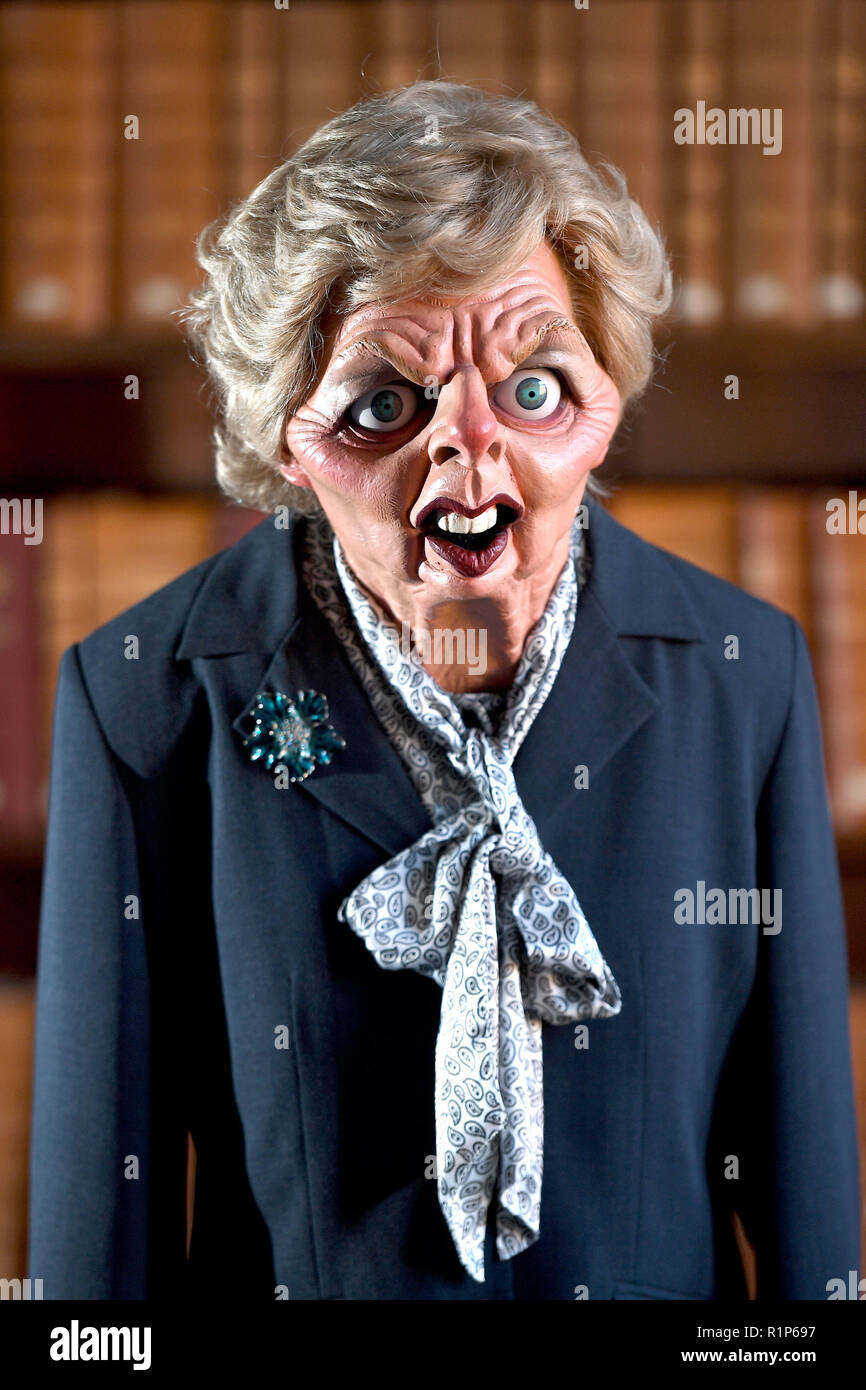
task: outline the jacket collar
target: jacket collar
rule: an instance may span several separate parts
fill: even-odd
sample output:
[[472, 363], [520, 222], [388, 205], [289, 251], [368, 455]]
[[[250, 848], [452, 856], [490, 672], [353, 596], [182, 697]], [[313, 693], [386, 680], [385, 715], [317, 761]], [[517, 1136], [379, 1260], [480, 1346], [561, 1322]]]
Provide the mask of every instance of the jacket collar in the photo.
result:
[[[232, 726], [241, 734], [247, 713], [260, 690], [318, 690], [327, 696], [332, 724], [348, 745], [298, 787], [394, 855], [430, 828], [430, 821], [398, 754], [391, 746], [326, 619], [298, 581], [303, 520], [295, 517], [282, 531], [268, 517], [214, 562], [198, 593], [175, 652], [176, 660], [263, 652], [271, 661], [253, 690], [239, 692]], [[591, 574], [580, 596], [574, 632], [556, 681], [515, 760], [515, 775], [522, 798], [540, 833], [573, 791], [572, 766], [586, 764], [591, 780], [656, 710], [660, 702], [629, 661], [619, 637], [660, 638], [677, 641], [703, 640], [704, 633], [687, 591], [669, 557], [617, 523], [595, 499], [588, 499]]]
[[283, 641], [296, 618], [298, 586], [294, 543], [301, 529], [300, 518], [292, 516], [286, 528], [277, 528], [275, 517], [267, 517], [229, 548], [215, 558], [192, 604], [174, 656], [177, 660], [259, 652], [272, 652]]
[[[303, 528], [303, 518], [292, 517], [286, 529], [278, 529], [273, 518], [266, 518], [215, 560], [193, 603], [175, 653], [176, 659], [274, 651], [286, 637], [297, 617], [298, 597], [296, 542]], [[595, 498], [588, 498], [589, 542], [593, 562], [592, 572], [584, 593], [592, 593], [618, 636], [666, 637], [673, 640], [703, 640], [705, 635], [685, 587], [667, 555], [618, 523]]]

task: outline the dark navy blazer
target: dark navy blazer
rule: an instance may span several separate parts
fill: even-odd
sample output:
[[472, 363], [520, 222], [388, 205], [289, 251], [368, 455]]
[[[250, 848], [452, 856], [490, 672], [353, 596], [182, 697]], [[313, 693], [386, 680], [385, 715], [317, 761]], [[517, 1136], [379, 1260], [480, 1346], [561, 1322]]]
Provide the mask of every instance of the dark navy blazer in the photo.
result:
[[[592, 569], [561, 671], [515, 762], [516, 783], [544, 845], [574, 888], [623, 995], [619, 1016], [589, 1024], [588, 1047], [578, 1047], [573, 1026], [544, 1026], [544, 1162], [540, 1240], [511, 1261], [496, 1261], [488, 1226], [487, 1283], [477, 1284], [460, 1267], [429, 1176], [434, 1151], [433, 1068], [441, 989], [413, 972], [385, 972], [336, 913], [343, 898], [370, 870], [420, 837], [431, 822], [326, 623], [297, 579], [302, 520], [281, 531], [271, 519], [65, 652], [58, 687], [40, 942], [31, 1164], [29, 1273], [51, 1298], [142, 1298], [231, 1289], [237, 1297], [311, 1299], [740, 1299], [745, 1291], [731, 1215], [738, 1212], [757, 1251], [760, 1298], [826, 1299], [828, 1281], [858, 1267], [858, 1184], [843, 920], [811, 668], [802, 630], [780, 611], [642, 541], [589, 502]], [[277, 790], [272, 775], [250, 762], [238, 729], [261, 689], [323, 691], [347, 748], [305, 782]], [[675, 893], [715, 889], [782, 889], [783, 924], [677, 922]], [[187, 1130], [198, 1154], [192, 1251], [184, 1250]], [[589, 787], [576, 789], [575, 767], [588, 767]]]

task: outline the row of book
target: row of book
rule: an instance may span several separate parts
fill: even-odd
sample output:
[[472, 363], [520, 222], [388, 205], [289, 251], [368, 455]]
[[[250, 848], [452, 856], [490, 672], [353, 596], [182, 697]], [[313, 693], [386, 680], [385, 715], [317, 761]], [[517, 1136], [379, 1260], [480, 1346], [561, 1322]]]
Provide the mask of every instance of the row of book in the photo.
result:
[[[41, 544], [29, 546], [19, 534], [0, 537], [0, 684], [4, 705], [0, 728], [0, 841], [27, 843], [38, 841], [45, 810], [56, 672], [63, 650], [204, 558], [236, 540], [263, 517], [259, 513], [228, 507], [212, 496], [143, 495], [96, 491], [82, 494], [61, 494], [44, 501]], [[725, 485], [669, 486], [632, 483], [604, 503], [621, 522], [648, 539], [794, 614], [810, 640], [822, 705], [829, 786], [837, 826], [844, 831], [866, 830], [866, 494], [844, 492], [838, 497], [790, 488], [737, 488]]]
[[[199, 277], [193, 250], [198, 231], [232, 201], [244, 196], [321, 123], [367, 93], [438, 76], [531, 97], [573, 131], [591, 160], [607, 159], [626, 173], [631, 190], [667, 236], [679, 288], [676, 311], [692, 323], [775, 321], [801, 327], [862, 317], [866, 299], [866, 7], [861, 0], [538, 0], [297, 0], [285, 5], [259, 0], [9, 0], [0, 6], [0, 189], [5, 209], [0, 275], [0, 326], [13, 330], [60, 328], [73, 334], [164, 329]], [[756, 112], [737, 134], [726, 118], [731, 111]]]

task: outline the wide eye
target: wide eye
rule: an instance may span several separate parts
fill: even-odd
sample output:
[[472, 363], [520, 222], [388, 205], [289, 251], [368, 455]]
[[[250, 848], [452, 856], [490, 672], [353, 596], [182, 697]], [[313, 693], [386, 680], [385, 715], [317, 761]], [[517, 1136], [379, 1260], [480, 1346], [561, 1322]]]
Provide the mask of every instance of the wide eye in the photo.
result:
[[560, 380], [554, 372], [540, 368], [523, 368], [518, 370], [496, 388], [492, 399], [506, 412], [519, 418], [541, 420], [553, 414], [559, 404], [562, 392]]
[[348, 411], [352, 421], [363, 429], [373, 432], [387, 432], [396, 430], [408, 424], [417, 411], [418, 403], [416, 392], [407, 385], [392, 383], [369, 392], [353, 402]]

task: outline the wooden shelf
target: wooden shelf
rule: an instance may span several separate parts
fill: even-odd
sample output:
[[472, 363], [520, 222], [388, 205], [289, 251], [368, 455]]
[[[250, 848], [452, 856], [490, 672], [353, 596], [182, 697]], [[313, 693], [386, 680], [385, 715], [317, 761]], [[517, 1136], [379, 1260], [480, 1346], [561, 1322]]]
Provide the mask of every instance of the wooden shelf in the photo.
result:
[[[209, 389], [203, 372], [192, 360], [182, 337], [117, 335], [97, 341], [17, 335], [0, 339], [0, 412], [5, 424], [0, 439], [0, 489], [25, 495], [78, 488], [115, 486], [172, 489], [213, 489], [212, 417], [208, 405]], [[126, 399], [125, 382], [130, 374], [138, 378], [139, 399]]]
[[[615, 485], [629, 480], [778, 482], [839, 486], [864, 482], [863, 403], [866, 398], [866, 326], [831, 328], [809, 333], [775, 329], [700, 331], [669, 326], [659, 345], [660, 363], [652, 386], [627, 415], [599, 476]], [[0, 487], [20, 492], [112, 485], [208, 490], [213, 484], [209, 386], [179, 330], [154, 334], [115, 334], [96, 340], [40, 333], [0, 335], [0, 408], [5, 424], [0, 441]], [[140, 378], [140, 400], [126, 401], [122, 384], [129, 373]], [[739, 377], [739, 400], [726, 400], [723, 386], [729, 373]]]
[[[613, 480], [734, 481], [844, 485], [864, 480], [863, 403], [866, 398], [866, 332], [860, 327], [801, 334], [776, 330], [722, 331], [714, 334], [671, 330], [658, 349], [663, 360], [645, 397], [627, 418], [603, 468], [606, 478]], [[739, 399], [725, 399], [725, 379], [732, 374], [738, 378]]]

